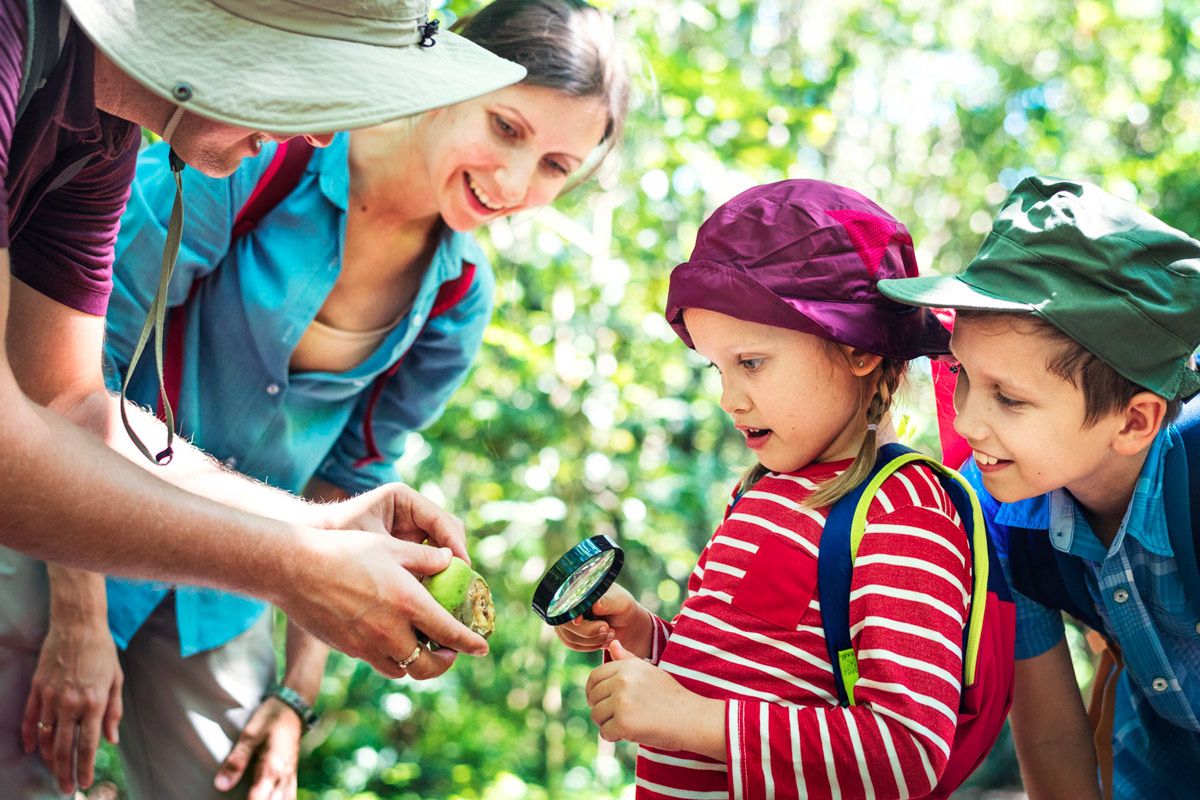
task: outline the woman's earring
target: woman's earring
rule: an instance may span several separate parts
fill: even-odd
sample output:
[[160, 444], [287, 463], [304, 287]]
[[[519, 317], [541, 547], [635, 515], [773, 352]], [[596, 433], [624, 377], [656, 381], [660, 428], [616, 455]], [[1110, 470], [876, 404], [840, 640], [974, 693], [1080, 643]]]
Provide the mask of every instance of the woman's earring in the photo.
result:
[[859, 368], [860, 367], [864, 367], [865, 366], [865, 362], [861, 360], [858, 363]]

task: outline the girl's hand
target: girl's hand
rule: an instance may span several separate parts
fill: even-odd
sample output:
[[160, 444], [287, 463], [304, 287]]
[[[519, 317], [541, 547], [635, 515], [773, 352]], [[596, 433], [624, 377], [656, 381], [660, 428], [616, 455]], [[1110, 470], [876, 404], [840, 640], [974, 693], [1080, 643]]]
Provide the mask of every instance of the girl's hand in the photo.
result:
[[611, 642], [619, 638], [632, 650], [643, 657], [649, 656], [654, 623], [649, 612], [638, 603], [629, 592], [615, 583], [591, 608], [591, 612], [597, 619], [590, 620], [580, 617], [555, 627], [555, 632], [563, 643], [571, 649], [585, 652], [607, 648]]
[[276, 697], [268, 697], [253, 713], [215, 778], [214, 785], [219, 791], [228, 791], [238, 783], [252, 760], [255, 764], [248, 800], [295, 800], [297, 792], [297, 772], [299, 745], [302, 729], [299, 718], [291, 708]]
[[725, 761], [725, 702], [703, 697], [684, 688], [667, 672], [636, 657], [617, 640], [610, 643], [609, 654], [613, 660], [593, 670], [587, 683], [586, 691], [592, 719], [599, 725], [601, 736], [608, 741], [626, 740], [668, 751], [689, 751]]

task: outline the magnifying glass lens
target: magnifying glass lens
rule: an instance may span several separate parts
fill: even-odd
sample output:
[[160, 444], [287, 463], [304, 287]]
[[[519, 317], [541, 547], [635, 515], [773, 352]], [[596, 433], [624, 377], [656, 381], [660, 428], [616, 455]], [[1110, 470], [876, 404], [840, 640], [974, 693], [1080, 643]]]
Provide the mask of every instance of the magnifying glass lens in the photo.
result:
[[583, 600], [599, 581], [606, 577], [607, 571], [614, 560], [616, 551], [608, 550], [591, 559], [579, 567], [556, 592], [548, 608], [548, 614], [557, 615], [565, 613]]
[[573, 547], [552, 565], [536, 587], [531, 605], [534, 611], [550, 625], [560, 625], [580, 616], [588, 615], [590, 609], [611, 586], [623, 564], [624, 554], [614, 541], [604, 534], [589, 537]]

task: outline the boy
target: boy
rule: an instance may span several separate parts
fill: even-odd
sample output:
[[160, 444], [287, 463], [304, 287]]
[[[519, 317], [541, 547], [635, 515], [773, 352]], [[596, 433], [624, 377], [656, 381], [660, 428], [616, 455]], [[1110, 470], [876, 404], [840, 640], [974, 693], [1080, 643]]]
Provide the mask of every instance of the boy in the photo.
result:
[[[1184, 441], [1192, 442], [1191, 425], [1171, 425], [1183, 403], [1200, 389], [1191, 355], [1200, 343], [1200, 243], [1093, 185], [1034, 176], [1022, 182], [1007, 199], [980, 251], [962, 275], [879, 281], [884, 295], [913, 305], [951, 307], [959, 311], [950, 349], [959, 362], [955, 426], [973, 448], [973, 460], [964, 471], [976, 488], [1017, 605], [1016, 677], [1011, 727], [1030, 798], [1091, 798], [1152, 798], [1195, 796], [1200, 780], [1200, 599], [1195, 555], [1190, 526], [1174, 514], [1189, 507]], [[1064, 635], [1062, 609], [1085, 621], [1107, 640], [1115, 671], [1097, 673], [1090, 724], [1078, 691]]]

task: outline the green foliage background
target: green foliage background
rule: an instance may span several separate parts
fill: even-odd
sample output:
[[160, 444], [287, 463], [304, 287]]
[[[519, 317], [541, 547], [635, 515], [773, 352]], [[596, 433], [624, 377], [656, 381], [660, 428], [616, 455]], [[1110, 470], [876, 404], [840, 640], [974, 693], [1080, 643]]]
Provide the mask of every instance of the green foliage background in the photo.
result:
[[[304, 762], [300, 779], [308, 797], [489, 798], [610, 797], [631, 793], [633, 747], [600, 747], [581, 689], [597, 657], [567, 652], [527, 607], [532, 588], [548, 561], [588, 534], [609, 533], [628, 551], [622, 581], [649, 607], [669, 616], [679, 608], [682, 587], [745, 461], [744, 448], [715, 403], [717, 384], [665, 325], [662, 314], [670, 269], [690, 253], [698, 225], [712, 209], [745, 187], [788, 177], [820, 178], [849, 185], [876, 200], [911, 227], [922, 268], [954, 273], [970, 260], [1006, 191], [1031, 172], [1091, 179], [1187, 231], [1200, 234], [1200, 27], [1185, 2], [1128, 0], [1068, 4], [1043, 0], [982, 1], [812, 2], [658, 0], [610, 7], [639, 63], [641, 98], [631, 116], [623, 159], [595, 186], [560, 201], [556, 209], [493, 227], [490, 238], [499, 272], [498, 310], [477, 368], [440, 422], [415, 439], [404, 462], [413, 482], [465, 517], [475, 558], [497, 593], [500, 626], [487, 659], [465, 659], [432, 684], [392, 683], [343, 657], [331, 664], [323, 704], [328, 726]], [[976, 782], [997, 785], [1015, 780], [1011, 751], [1002, 747]], [[924, 443], [932, 443], [929, 416], [913, 408]], [[448, 10], [466, 14], [473, 4], [453, 2]]]
[[[1200, 24], [1188, 0], [1009, 0], [1003, 4], [982, 0], [646, 0], [599, 4], [616, 12], [621, 35], [637, 58], [640, 90], [621, 162], [602, 172], [602, 187], [585, 187], [546, 211], [493, 226], [488, 235], [499, 277], [497, 313], [476, 369], [441, 421], [412, 440], [402, 464], [411, 482], [463, 516], [473, 540], [472, 554], [498, 598], [499, 627], [487, 659], [462, 658], [446, 676], [430, 683], [388, 682], [360, 663], [334, 656], [320, 703], [325, 720], [306, 740], [300, 775], [301, 798], [582, 798], [631, 796], [633, 747], [599, 744], [581, 688], [598, 657], [565, 651], [527, 605], [546, 563], [584, 536], [608, 532], [627, 549], [622, 581], [650, 608], [670, 617], [679, 607], [682, 588], [744, 462], [744, 448], [716, 405], [717, 385], [661, 318], [670, 269], [690, 253], [698, 225], [712, 209], [749, 185], [791, 177], [824, 178], [862, 191], [909, 224], [923, 269], [955, 273], [970, 260], [1006, 191], [1031, 172], [1090, 179], [1193, 234], [1200, 233]], [[998, 786], [1018, 780], [1007, 742], [976, 777], [976, 785]], [[920, 395], [911, 405], [920, 443], [937, 447]], [[453, 0], [445, 11], [466, 14], [475, 4]], [[1091, 676], [1081, 655], [1079, 679]]]

